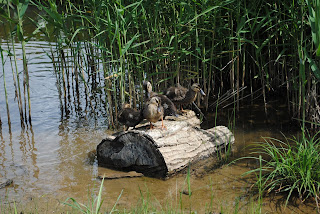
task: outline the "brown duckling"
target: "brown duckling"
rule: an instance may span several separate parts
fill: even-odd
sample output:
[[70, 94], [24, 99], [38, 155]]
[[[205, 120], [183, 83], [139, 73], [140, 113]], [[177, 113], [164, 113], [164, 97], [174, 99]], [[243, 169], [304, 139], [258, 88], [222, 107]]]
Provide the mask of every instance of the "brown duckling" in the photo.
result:
[[126, 131], [131, 127], [135, 128], [135, 126], [139, 124], [143, 119], [143, 117], [141, 111], [139, 111], [130, 107], [130, 104], [124, 104], [118, 116], [118, 121], [124, 125], [124, 130]]
[[162, 122], [162, 129], [166, 128], [164, 125], [163, 120], [164, 110], [162, 106], [161, 105], [161, 100], [159, 97], [155, 96], [154, 96], [146, 103], [142, 111], [143, 118], [147, 119], [150, 123], [150, 129], [154, 128], [152, 122], [156, 122], [160, 120], [161, 118]]
[[[169, 87], [169, 88], [165, 90], [163, 94], [167, 96], [173, 103], [177, 105], [178, 104], [182, 105], [184, 104], [190, 104], [196, 100], [198, 92], [199, 92], [204, 96], [206, 95], [198, 83], [194, 83], [189, 89], [187, 89], [179, 85], [178, 87]], [[182, 106], [181, 105], [181, 108], [182, 110]]]
[[177, 111], [177, 109], [173, 102], [166, 96], [152, 91], [152, 84], [148, 81], [143, 81], [143, 85], [146, 92], [145, 96], [146, 100], [150, 100], [151, 98], [157, 96], [159, 99], [160, 97], [161, 104], [164, 109], [164, 114], [163, 118], [165, 118], [167, 116], [178, 116]]

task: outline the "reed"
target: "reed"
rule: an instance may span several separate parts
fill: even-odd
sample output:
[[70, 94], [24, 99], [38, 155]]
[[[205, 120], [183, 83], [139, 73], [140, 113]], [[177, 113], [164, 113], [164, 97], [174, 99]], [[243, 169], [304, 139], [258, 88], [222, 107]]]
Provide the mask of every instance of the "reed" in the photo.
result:
[[[126, 101], [139, 108], [143, 103], [141, 81], [146, 78], [154, 83], [155, 91], [179, 83], [187, 87], [191, 81], [200, 82], [206, 93], [205, 107], [210, 111], [215, 110], [215, 104], [211, 109], [209, 103], [215, 100], [214, 95], [218, 90], [222, 94], [232, 88], [235, 107], [238, 111], [242, 100], [254, 99], [254, 92], [258, 91], [262, 96], [267, 115], [267, 103], [274, 93], [286, 96], [289, 111], [301, 121], [309, 121], [316, 126], [320, 119], [316, 104], [317, 100], [310, 94], [319, 94], [318, 83], [320, 78], [319, 65], [319, 0], [287, 1], [277, 1], [270, 3], [263, 1], [241, 1], [237, 0], [219, 1], [201, 1], [196, 3], [192, 1], [178, 2], [170, 0], [156, 2], [152, 1], [95, 0], [83, 1], [24, 1], [6, 1], [16, 6], [7, 9], [16, 11], [18, 15], [15, 23], [18, 28], [17, 35], [24, 49], [27, 40], [23, 35], [23, 18], [29, 4], [35, 5], [44, 12], [38, 17], [43, 21], [37, 25], [47, 36], [49, 41], [54, 41], [53, 52], [49, 54], [54, 62], [61, 99], [62, 115], [68, 116], [72, 112], [80, 111], [80, 107], [74, 108], [74, 103], [80, 103], [79, 97], [84, 97], [85, 112], [95, 117], [98, 108], [108, 115], [109, 127], [115, 127], [118, 108]], [[24, 118], [29, 110], [29, 121], [31, 121], [31, 109], [27, 62], [24, 58], [24, 81], [23, 86], [25, 91]], [[18, 98], [18, 105], [22, 107], [22, 101]], [[240, 90], [246, 86], [249, 90]], [[43, 22], [47, 24], [41, 29]], [[313, 101], [306, 104], [306, 100]]]
[[[3, 5], [7, 7], [7, 10], [2, 9], [1, 13], [3, 18], [9, 23], [10, 34], [9, 39], [10, 37], [12, 45], [14, 60], [14, 66], [12, 65], [11, 56], [10, 57], [11, 64], [13, 76], [13, 83], [15, 87], [15, 92], [18, 99], [18, 106], [20, 114], [21, 126], [23, 129], [25, 125], [24, 122], [27, 124], [28, 122], [31, 126], [31, 104], [30, 99], [29, 78], [26, 55], [26, 50], [25, 48], [28, 38], [25, 38], [23, 28], [23, 20], [24, 16], [29, 4], [29, 0], [22, 1], [18, 2], [14, 1], [8, 1]], [[24, 98], [24, 111], [23, 109], [22, 98], [21, 100], [22, 95], [20, 89], [20, 78], [19, 78], [17, 62], [14, 43], [14, 38], [15, 40], [14, 34], [19, 41], [20, 41], [22, 49], [23, 63], [23, 84], [24, 94], [23, 92]], [[11, 13], [12, 11], [15, 17], [11, 17]], [[28, 118], [27, 115], [27, 108], [28, 110]], [[9, 43], [7, 47], [9, 48]], [[25, 115], [22, 114], [25, 113]]]
[[[20, 85], [20, 81], [17, 63], [15, 47], [14, 41], [15, 41], [16, 30], [12, 29], [16, 28], [11, 25], [16, 25], [17, 21], [17, 17], [12, 18], [11, 11], [10, 7], [11, 3], [10, 1], [5, 1], [1, 12], [1, 16], [3, 19], [3, 26], [5, 30], [9, 26], [9, 32], [11, 32], [8, 37], [10, 38], [6, 41], [8, 49], [6, 52], [11, 64], [12, 70], [13, 82], [15, 89], [15, 94], [17, 98], [18, 107], [20, 115], [21, 126], [23, 129], [25, 125], [24, 123], [24, 119], [22, 103]], [[7, 97], [6, 85], [5, 80], [4, 59], [2, 55], [3, 76], [4, 80], [5, 96]], [[7, 98], [6, 99], [6, 104], [8, 119], [9, 132], [11, 132], [10, 117], [9, 109], [8, 107]], [[4, 49], [1, 48], [1, 54], [3, 54]], [[14, 64], [13, 66], [12, 57], [14, 58]], [[8, 26], [5, 23], [8, 22]], [[11, 47], [9, 43], [9, 42], [11, 42]], [[6, 30], [3, 32], [7, 32]], [[15, 9], [18, 10], [18, 8]], [[12, 47], [12, 52], [11, 50]]]
[[[25, 37], [24, 38], [23, 22], [23, 18], [26, 11], [29, 5], [29, 0], [22, 0], [24, 1], [15, 2], [17, 1], [12, 1], [16, 8], [17, 17], [17, 37], [18, 39], [21, 43], [22, 50], [23, 64], [23, 81], [24, 99], [24, 103], [25, 105], [24, 108], [26, 124], [28, 122], [31, 126], [31, 107], [30, 94], [29, 75], [27, 63], [26, 50], [26, 45], [27, 41]], [[27, 114], [27, 108], [28, 110], [28, 117]], [[9, 5], [9, 0], [8, 3]]]
[[[245, 68], [255, 71], [247, 79], [257, 76], [260, 81], [265, 102], [267, 102], [267, 92], [264, 88], [271, 89], [270, 79], [276, 79], [271, 75], [278, 75], [273, 71], [267, 71], [275, 58], [285, 56], [268, 52], [267, 58], [263, 54], [267, 48], [271, 48], [278, 43], [272, 39], [283, 30], [276, 31], [276, 27], [289, 21], [284, 19], [281, 24], [276, 24], [277, 17], [284, 13], [273, 5], [260, 5], [264, 8], [274, 9], [267, 13], [261, 9], [257, 9], [253, 4], [244, 4], [238, 1], [229, 1], [225, 3], [215, 2], [211, 4], [203, 2], [200, 7], [196, 7], [190, 3], [178, 5], [170, 1], [155, 4], [157, 16], [149, 16], [151, 7], [143, 2], [133, 3], [127, 3], [119, 2], [114, 6], [111, 1], [101, 6], [101, 1], [95, 1], [96, 5], [88, 4], [88, 8], [93, 9], [99, 7], [98, 11], [91, 10], [89, 14], [79, 10], [82, 14], [77, 16], [81, 17], [88, 28], [96, 36], [100, 49], [107, 53], [103, 58], [114, 65], [112, 71], [103, 71], [109, 76], [115, 73], [119, 74], [115, 82], [119, 83], [120, 99], [122, 103], [132, 91], [125, 93], [125, 84], [130, 78], [125, 78], [125, 69], [129, 67], [127, 77], [131, 76], [141, 78], [141, 73], [162, 78], [157, 82], [165, 84], [162, 79], [172, 78], [166, 70], [161, 73], [157, 72], [166, 67], [171, 71], [176, 82], [182, 82], [196, 75], [198, 80], [202, 82], [205, 87], [213, 82], [216, 75], [211, 73], [212, 65], [211, 60], [216, 57], [221, 58], [221, 63], [214, 66], [222, 73], [221, 85], [230, 75], [230, 88], [240, 87], [240, 72], [242, 72], [243, 82], [243, 86], [246, 78]], [[214, 20], [215, 28], [222, 28], [227, 22], [229, 26], [229, 43], [219, 42], [220, 38], [212, 39], [212, 32], [217, 31], [204, 24]], [[136, 67], [136, 63], [131, 63], [131, 60], [136, 60], [140, 57], [147, 57], [138, 68], [147, 69], [143, 72], [133, 72], [130, 67]], [[248, 48], [242, 51], [244, 44], [253, 47], [253, 52], [249, 53], [249, 58], [244, 57], [242, 63], [240, 53], [250, 51]], [[228, 20], [223, 17], [216, 22], [219, 17], [212, 17], [216, 14], [219, 14], [219, 10], [229, 13]], [[224, 74], [222, 69], [226, 64], [230, 61], [231, 75]], [[254, 56], [252, 67], [241, 67], [240, 63], [249, 64], [252, 60], [250, 56]], [[161, 16], [162, 10], [169, 10], [167, 17]], [[225, 49], [232, 53], [230, 58], [225, 57]], [[147, 47], [143, 55], [140, 51], [139, 46]], [[261, 38], [261, 31], [267, 31], [266, 38]], [[288, 10], [286, 3], [278, 4], [284, 7], [284, 11]], [[216, 44], [216, 47], [207, 47], [207, 43]], [[236, 97], [238, 107], [240, 96], [237, 92]], [[70, 35], [79, 33], [85, 29], [79, 29]], [[289, 48], [290, 43], [283, 43], [287, 48]], [[108, 12], [107, 19], [101, 17]], [[190, 36], [197, 39], [190, 41]], [[135, 41], [134, 49], [130, 48]], [[106, 23], [112, 23], [105, 28]], [[237, 26], [234, 32], [232, 26]], [[137, 57], [130, 57], [133, 53]], [[187, 62], [187, 57], [192, 60]], [[135, 14], [134, 17], [127, 14]], [[247, 35], [251, 31], [251, 36]], [[207, 67], [211, 67], [209, 72]], [[149, 19], [147, 23], [146, 17]]]
[[[3, 74], [3, 80], [4, 86], [5, 98], [7, 114], [8, 124], [10, 134], [11, 132], [11, 126], [10, 113], [8, 101], [7, 87], [6, 84], [5, 71], [4, 67], [5, 61], [3, 53], [3, 50], [0, 43], [0, 51], [2, 66], [3, 70], [2, 68]], [[0, 124], [1, 122], [1, 117], [0, 119]]]

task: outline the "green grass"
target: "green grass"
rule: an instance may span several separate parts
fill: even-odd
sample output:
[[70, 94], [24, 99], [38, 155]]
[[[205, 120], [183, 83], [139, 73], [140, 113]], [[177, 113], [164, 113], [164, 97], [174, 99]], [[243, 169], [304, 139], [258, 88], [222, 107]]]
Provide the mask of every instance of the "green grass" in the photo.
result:
[[252, 153], [261, 155], [258, 157], [250, 157], [259, 160], [261, 166], [256, 169], [247, 172], [246, 174], [254, 173], [258, 174], [258, 178], [256, 184], [259, 190], [259, 195], [272, 192], [281, 193], [286, 193], [286, 205], [291, 197], [294, 195], [298, 196], [302, 202], [310, 198], [314, 199], [317, 206], [319, 208], [318, 199], [320, 184], [320, 159], [319, 132], [313, 136], [305, 136], [303, 133], [301, 137], [297, 138], [288, 139], [284, 142], [278, 139], [270, 138], [264, 138], [264, 142], [255, 144], [258, 150]]
[[[103, 179], [100, 186], [98, 194], [95, 197], [94, 195], [94, 191], [89, 195], [88, 199], [89, 199], [87, 204], [85, 204], [77, 202], [77, 200], [71, 197], [66, 199], [66, 201], [62, 204], [72, 207], [73, 210], [78, 213], [78, 212], [88, 214], [97, 214], [101, 213], [101, 207], [103, 203], [103, 200], [101, 196], [102, 195], [104, 179]], [[109, 212], [110, 214], [115, 212], [116, 210], [116, 206], [122, 194], [122, 192], [121, 192], [117, 200], [110, 211]]]
[[[228, 200], [217, 195], [215, 191], [217, 184], [210, 180], [208, 185], [202, 186], [201, 187], [193, 185], [191, 181], [192, 176], [189, 169], [183, 183], [179, 188], [177, 185], [176, 194], [177, 195], [164, 201], [160, 202], [158, 198], [150, 192], [147, 186], [144, 189], [140, 188], [140, 197], [136, 204], [131, 205], [130, 207], [123, 204], [119, 206], [119, 202], [122, 196], [122, 191], [116, 200], [113, 204], [103, 198], [105, 186], [104, 179], [98, 187], [94, 187], [88, 191], [88, 199], [85, 203], [73, 197], [69, 197], [62, 202], [59, 202], [59, 209], [57, 205], [51, 206], [43, 207], [43, 203], [46, 203], [48, 199], [43, 197], [44, 202], [35, 198], [31, 201], [32, 205], [22, 203], [10, 202], [6, 199], [0, 199], [0, 212], [4, 214], [21, 213], [52, 213], [53, 211], [59, 213], [80, 213], [89, 214], [112, 213], [128, 213], [132, 214], [137, 213], [203, 213], [249, 213], [263, 213], [265, 206], [262, 202], [262, 194], [259, 200], [251, 196], [245, 196], [242, 191], [234, 199]], [[204, 188], [208, 190], [208, 198], [203, 198], [206, 202], [200, 211], [195, 208], [197, 200], [195, 195], [197, 191]], [[243, 200], [244, 195], [246, 199]]]

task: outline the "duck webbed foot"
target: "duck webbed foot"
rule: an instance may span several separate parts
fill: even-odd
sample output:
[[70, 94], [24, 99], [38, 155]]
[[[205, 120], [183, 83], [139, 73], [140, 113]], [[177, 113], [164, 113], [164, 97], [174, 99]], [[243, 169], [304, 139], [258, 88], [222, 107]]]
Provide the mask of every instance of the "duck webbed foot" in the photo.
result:
[[164, 125], [163, 118], [161, 118], [162, 122], [162, 126], [161, 127], [163, 131], [164, 129], [167, 130], [167, 127]]
[[184, 111], [183, 106], [184, 105], [180, 104], [180, 113], [182, 114], [187, 112], [187, 110], [185, 110]]
[[180, 114], [182, 115], [187, 113], [188, 111], [189, 110], [184, 110], [181, 104], [181, 107], [179, 111]]
[[154, 129], [154, 125], [150, 122], [150, 123], [149, 129], [151, 129], [149, 130]]

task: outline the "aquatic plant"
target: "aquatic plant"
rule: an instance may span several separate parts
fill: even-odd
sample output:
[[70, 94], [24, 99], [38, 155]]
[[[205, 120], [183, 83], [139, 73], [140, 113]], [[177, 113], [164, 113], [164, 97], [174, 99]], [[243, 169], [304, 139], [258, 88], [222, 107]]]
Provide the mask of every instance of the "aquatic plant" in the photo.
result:
[[256, 169], [249, 171], [244, 174], [259, 173], [257, 181], [255, 184], [259, 189], [259, 199], [262, 193], [276, 192], [277, 193], [284, 192], [287, 194], [286, 205], [293, 194], [297, 193], [302, 202], [311, 197], [315, 200], [317, 206], [319, 209], [320, 173], [320, 161], [319, 132], [313, 136], [305, 136], [304, 134], [299, 138], [286, 139], [286, 142], [273, 138], [264, 138], [266, 141], [256, 144], [257, 151], [253, 152], [253, 154], [262, 154], [258, 157], [250, 157], [258, 160], [260, 162], [260, 166]]
[[[3, 76], [4, 88], [6, 104], [7, 115], [8, 119], [8, 124], [9, 130], [11, 133], [11, 126], [10, 117], [10, 113], [8, 101], [7, 87], [6, 85], [5, 72], [4, 65], [5, 61], [3, 53], [3, 50], [0, 43], [0, 51], [2, 66], [3, 70], [2, 68], [3, 75], [1, 76]], [[2, 125], [1, 117], [0, 115], [0, 130]]]
[[[94, 190], [96, 189], [93, 189], [88, 199], [88, 204], [86, 205], [79, 202], [75, 199], [71, 197], [67, 198], [63, 204], [69, 206], [73, 208], [73, 210], [83, 213], [92, 214], [97, 214], [101, 213], [100, 211], [102, 203], [103, 203], [102, 194], [104, 179], [102, 179], [99, 190], [98, 194], [95, 197], [94, 194]], [[112, 208], [109, 213], [111, 213], [110, 214], [114, 212], [116, 208], [116, 206], [122, 194], [122, 192], [121, 192]], [[72, 202], [67, 202], [70, 201]]]
[[[83, 70], [87, 72], [88, 80], [81, 78], [88, 86], [94, 83], [99, 76], [95, 76], [98, 66], [102, 65], [103, 77], [107, 78], [100, 85], [106, 92], [111, 125], [118, 106], [126, 100], [133, 102], [134, 106], [143, 102], [136, 88], [147, 75], [149, 79], [154, 80], [156, 88], [166, 87], [176, 82], [185, 85], [191, 78], [201, 83], [208, 96], [205, 101], [207, 109], [210, 95], [217, 90], [224, 91], [229, 88], [235, 91], [235, 106], [238, 110], [241, 98], [240, 88], [247, 85], [253, 98], [255, 90], [260, 90], [266, 105], [268, 98], [268, 92], [273, 90], [282, 91], [282, 86], [286, 86], [289, 111], [300, 118], [304, 118], [303, 113], [308, 106], [304, 107], [304, 96], [310, 93], [313, 77], [305, 58], [307, 47], [312, 38], [306, 31], [310, 26], [303, 18], [311, 15], [306, 4], [302, 1], [297, 2], [298, 6], [288, 1], [281, 1], [270, 4], [259, 2], [243, 2], [234, 0], [226, 1], [200, 2], [196, 4], [187, 1], [179, 3], [170, 0], [158, 2], [136, 1], [87, 1], [82, 4], [70, 1], [65, 3], [61, 2], [50, 1], [47, 5], [41, 2], [36, 3], [49, 15], [45, 17], [49, 24], [58, 23], [56, 33], [62, 32], [67, 46], [73, 49], [75, 43], [87, 46], [81, 59], [90, 58]], [[308, 7], [316, 9], [317, 5], [314, 1], [308, 3]], [[309, 54], [316, 65], [318, 61]], [[95, 92], [87, 87], [87, 93]], [[84, 64], [80, 62], [73, 62], [79, 65]], [[89, 72], [93, 65], [96, 68]], [[63, 92], [67, 89], [63, 85]], [[88, 81], [91, 76], [92, 83]], [[287, 29], [293, 29], [289, 33]], [[290, 68], [294, 71], [289, 73]], [[56, 9], [61, 8], [62, 12]]]
[[[267, 102], [274, 93], [286, 96], [288, 111], [303, 121], [320, 122], [320, 117], [317, 108], [317, 97], [312, 95], [319, 92], [318, 82], [320, 77], [318, 52], [319, 42], [319, 0], [287, 1], [275, 1], [271, 3], [264, 1], [242, 1], [238, 0], [218, 1], [185, 1], [179, 2], [170, 0], [160, 1], [124, 1], [120, 0], [58, 1], [53, 0], [43, 1], [29, 1], [25, 0], [16, 5], [21, 9], [18, 22], [14, 22], [10, 32], [14, 31], [15, 25], [22, 45], [24, 45], [32, 35], [26, 39], [23, 30], [23, 15], [30, 3], [40, 9], [39, 18], [33, 21], [52, 45], [52, 52], [48, 54], [53, 62], [57, 78], [57, 85], [61, 101], [61, 114], [66, 117], [70, 114], [81, 109], [96, 118], [99, 113], [106, 115], [110, 127], [117, 127], [116, 117], [120, 106], [125, 102], [130, 102], [132, 106], [139, 107], [143, 104], [142, 80], [147, 78], [153, 82], [156, 91], [178, 83], [186, 87], [191, 83], [190, 79], [201, 84], [207, 96], [204, 100], [204, 107], [209, 110], [214, 110], [217, 105], [209, 105], [219, 90], [220, 95], [229, 90], [232, 90], [234, 108], [238, 111], [242, 100], [248, 97], [252, 100], [261, 95], [265, 104], [265, 111], [268, 115]], [[25, 89], [28, 96], [28, 69], [24, 65]], [[17, 11], [15, 5], [16, 1], [8, 1], [9, 11]], [[30, 102], [24, 104], [24, 110], [30, 112]], [[0, 15], [4, 17], [5, 11], [2, 5]], [[19, 106], [23, 105], [18, 95], [17, 101]], [[8, 18], [7, 22], [12, 24]]]
[[[10, 60], [11, 66], [12, 68], [13, 82], [15, 89], [15, 94], [17, 98], [18, 106], [20, 115], [21, 127], [24, 128], [26, 123], [31, 125], [31, 100], [29, 78], [28, 65], [27, 67], [26, 45], [30, 38], [33, 34], [29, 35], [30, 37], [27, 37], [24, 32], [23, 26], [23, 21], [27, 10], [29, 5], [29, 0], [17, 1], [9, 0], [1, 4], [0, 11], [0, 17], [3, 19], [3, 23], [9, 23], [3, 28], [9, 27], [9, 34], [8, 36], [12, 45], [10, 47], [8, 39], [7, 44], [8, 50], [6, 50], [7, 56]], [[21, 43], [22, 54], [23, 68], [23, 94], [21, 93], [20, 84], [20, 80], [17, 62], [15, 47], [15, 38]], [[6, 99], [7, 112], [8, 116], [9, 132], [11, 132], [10, 123], [10, 115], [8, 105]], [[5, 84], [5, 71], [3, 70], [4, 86]], [[4, 56], [2, 56], [3, 68], [4, 66]], [[24, 108], [23, 105], [22, 96], [24, 96]], [[3, 52], [3, 46], [2, 45], [1, 52]], [[37, 30], [32, 33], [36, 34]], [[7, 98], [7, 92], [5, 92], [6, 96]], [[12, 57], [14, 58], [12, 61]]]

